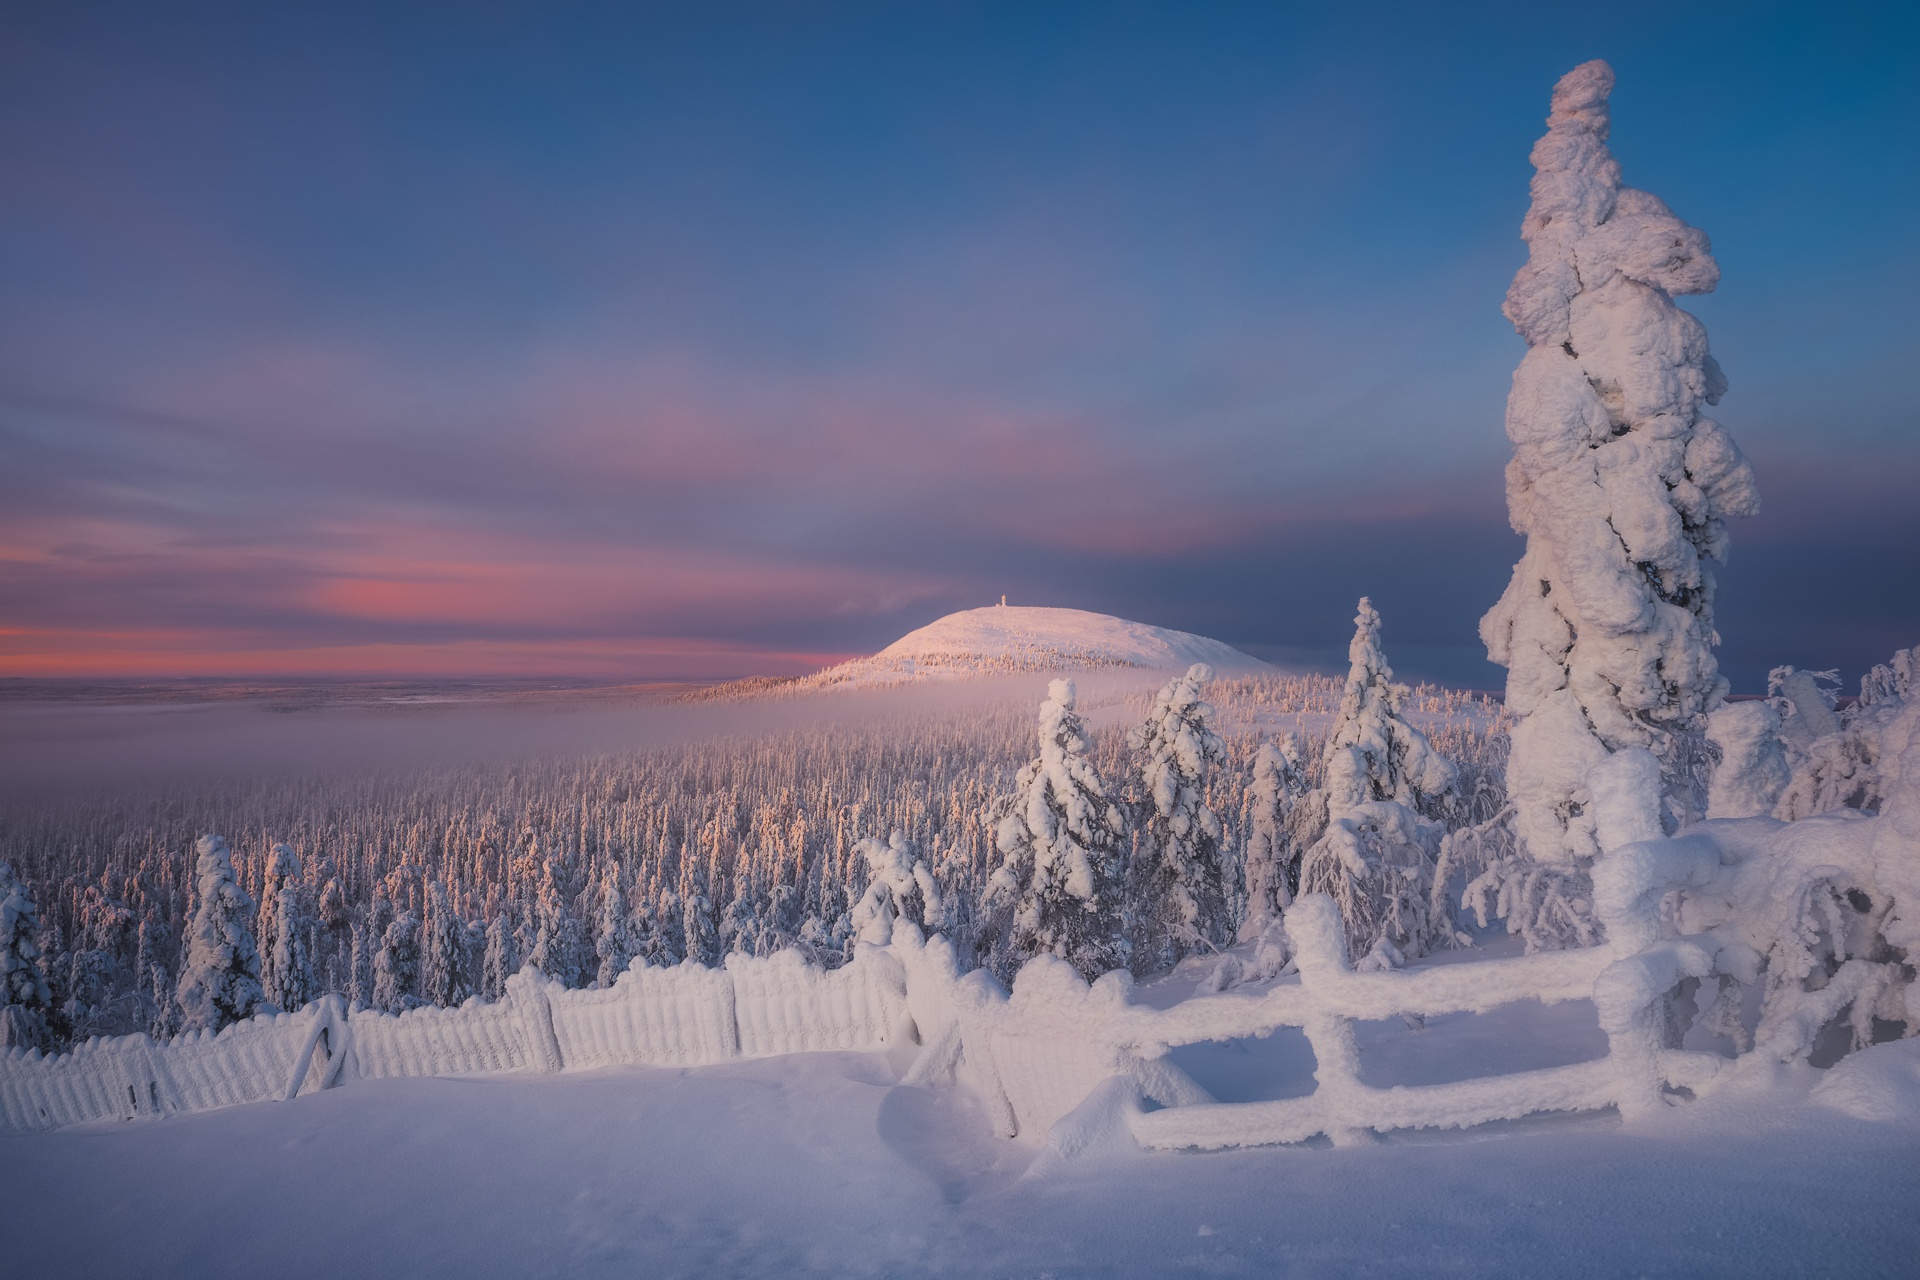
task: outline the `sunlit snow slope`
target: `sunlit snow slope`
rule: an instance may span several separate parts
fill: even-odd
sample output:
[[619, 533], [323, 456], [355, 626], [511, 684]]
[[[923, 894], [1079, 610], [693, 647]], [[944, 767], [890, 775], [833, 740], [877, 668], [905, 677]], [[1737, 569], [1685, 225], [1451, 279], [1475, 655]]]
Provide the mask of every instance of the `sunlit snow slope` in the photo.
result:
[[1204, 661], [1222, 674], [1266, 669], [1266, 664], [1221, 642], [1201, 636], [1074, 609], [1013, 606], [995, 606], [953, 613], [905, 636], [870, 658], [857, 659], [814, 675], [801, 683], [818, 687], [887, 684], [923, 679], [947, 679], [1020, 672], [1086, 669], [1180, 669]]

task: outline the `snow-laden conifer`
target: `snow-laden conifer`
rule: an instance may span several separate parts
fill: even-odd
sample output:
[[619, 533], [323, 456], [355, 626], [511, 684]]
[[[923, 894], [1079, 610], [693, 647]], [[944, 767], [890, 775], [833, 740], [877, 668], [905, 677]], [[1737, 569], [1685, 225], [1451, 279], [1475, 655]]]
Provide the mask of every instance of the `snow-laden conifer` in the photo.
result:
[[602, 989], [612, 987], [636, 954], [634, 921], [627, 909], [622, 871], [618, 863], [610, 858], [603, 869], [600, 881], [599, 911], [594, 944], [598, 964], [594, 985]]
[[1456, 790], [1457, 770], [1403, 714], [1408, 687], [1396, 683], [1380, 641], [1381, 616], [1365, 596], [1359, 602], [1349, 653], [1350, 667], [1338, 717], [1329, 732], [1323, 754], [1328, 819], [1336, 819], [1356, 805], [1374, 801], [1394, 801], [1433, 819]]
[[33, 1048], [46, 1047], [49, 1028], [46, 1016], [53, 996], [43, 972], [38, 938], [40, 927], [38, 909], [26, 886], [19, 881], [9, 863], [0, 862], [0, 1051], [12, 1047]]
[[1243, 861], [1247, 907], [1241, 931], [1241, 940], [1251, 940], [1263, 934], [1291, 904], [1298, 885], [1299, 862], [1303, 850], [1288, 819], [1309, 790], [1299, 737], [1289, 732], [1279, 740], [1263, 740], [1257, 752], [1247, 798], [1247, 842]]
[[861, 839], [855, 850], [864, 860], [870, 875], [868, 886], [851, 914], [855, 940], [875, 945], [890, 944], [895, 920], [904, 919], [935, 932], [946, 923], [946, 908], [937, 882], [911, 841], [898, 829], [885, 842], [874, 836]]
[[319, 994], [319, 984], [312, 965], [311, 946], [315, 917], [298, 856], [287, 844], [274, 844], [267, 862], [259, 917], [258, 944], [261, 954], [263, 991], [267, 1002], [288, 1012], [301, 1009]]
[[184, 1030], [217, 1030], [257, 1013], [264, 1001], [258, 951], [247, 920], [254, 903], [237, 883], [226, 840], [216, 835], [204, 835], [197, 841], [197, 904], [185, 940], [186, 952], [176, 994]]
[[1212, 679], [1212, 669], [1199, 663], [1160, 689], [1146, 720], [1128, 734], [1143, 795], [1136, 848], [1130, 870], [1137, 936], [1132, 963], [1144, 972], [1170, 966], [1190, 951], [1224, 942], [1229, 927], [1224, 869], [1226, 838], [1223, 827], [1204, 799], [1208, 770], [1225, 760], [1224, 744], [1209, 724], [1215, 709], [1201, 697], [1202, 686]]
[[1360, 599], [1340, 715], [1329, 732], [1322, 759], [1324, 784], [1306, 805], [1311, 813], [1325, 815], [1326, 827], [1302, 854], [1300, 891], [1326, 893], [1338, 904], [1354, 956], [1389, 967], [1423, 952], [1452, 933], [1447, 914], [1433, 912], [1431, 888], [1444, 829], [1436, 819], [1456, 789], [1458, 771], [1402, 713], [1408, 688], [1395, 682], [1380, 640], [1380, 616], [1367, 598]]
[[1707, 818], [1739, 818], [1770, 815], [1792, 773], [1780, 735], [1781, 723], [1778, 713], [1768, 702], [1734, 702], [1719, 707], [1708, 715], [1706, 734], [1721, 756], [1712, 773]]
[[682, 961], [711, 967], [719, 961], [721, 954], [717, 929], [715, 925], [706, 876], [697, 859], [688, 856], [683, 859], [681, 887], [679, 892], [682, 935], [680, 940]]
[[485, 948], [482, 962], [480, 994], [487, 1000], [498, 1000], [505, 994], [506, 982], [519, 970], [519, 959], [510, 917], [503, 911], [489, 919], [485, 932]]
[[420, 919], [409, 909], [398, 910], [383, 932], [381, 944], [373, 960], [372, 1006], [382, 1012], [401, 1013], [421, 1003], [418, 993], [420, 978]]
[[460, 919], [438, 877], [428, 880], [426, 891], [426, 911], [422, 927], [419, 992], [424, 1001], [442, 1007], [457, 1007], [469, 995], [466, 924]]
[[1625, 186], [1607, 144], [1612, 70], [1596, 60], [1568, 72], [1554, 89], [1547, 133], [1533, 148], [1532, 202], [1522, 229], [1531, 254], [1513, 281], [1503, 310], [1530, 347], [1514, 376], [1505, 425], [1515, 451], [1507, 473], [1510, 518], [1527, 545], [1505, 593], [1480, 626], [1491, 659], [1509, 669], [1506, 706], [1516, 718], [1507, 778], [1519, 845], [1534, 860], [1568, 868], [1599, 853], [1586, 777], [1610, 753], [1641, 746], [1661, 757], [1670, 810], [1691, 805], [1686, 741], [1727, 692], [1713, 656], [1714, 563], [1726, 557], [1726, 517], [1755, 512], [1759, 503], [1750, 466], [1723, 427], [1702, 412], [1727, 389], [1700, 322], [1674, 305], [1673, 296], [1711, 291], [1720, 275], [1704, 234], [1680, 221], [1657, 197]]
[[1039, 713], [1039, 756], [1020, 770], [1012, 799], [995, 823], [996, 847], [1003, 859], [989, 882], [984, 909], [990, 920], [991, 942], [1003, 967], [1014, 967], [1026, 958], [1047, 952], [1069, 962], [1087, 979], [1127, 964], [1129, 947], [1122, 901], [1123, 879], [1120, 845], [1125, 820], [1087, 756], [1089, 741], [1075, 707], [1076, 693], [1072, 680], [1054, 679]]
[[370, 910], [368, 919], [352, 925], [347, 997], [351, 1010], [358, 1011], [371, 1007], [373, 986], [374, 940], [374, 914]]
[[556, 880], [551, 856], [541, 859], [533, 913], [534, 935], [525, 959], [565, 987], [578, 987], [582, 981], [581, 965], [584, 940], [580, 926]]

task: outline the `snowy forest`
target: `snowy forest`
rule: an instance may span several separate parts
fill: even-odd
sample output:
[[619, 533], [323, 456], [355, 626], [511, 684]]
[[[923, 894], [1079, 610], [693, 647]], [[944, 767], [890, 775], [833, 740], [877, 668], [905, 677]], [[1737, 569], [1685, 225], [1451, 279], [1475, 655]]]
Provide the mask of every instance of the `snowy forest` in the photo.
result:
[[[1298, 852], [1311, 842], [1305, 797], [1323, 773], [1321, 745], [1345, 705], [1339, 680], [1258, 674], [1217, 681], [1174, 680], [1175, 704], [1134, 683], [1100, 686], [1077, 708], [1054, 699], [1049, 743], [1036, 744], [1034, 709], [1002, 690], [972, 702], [921, 707], [905, 697], [883, 726], [823, 726], [592, 757], [545, 759], [401, 773], [213, 780], [108, 793], [79, 789], [52, 803], [13, 803], [0, 817], [0, 860], [14, 867], [6, 924], [17, 971], [44, 977], [45, 996], [15, 995], [13, 1006], [45, 1011], [45, 1034], [59, 1042], [145, 1030], [163, 1036], [193, 1024], [180, 998], [204, 904], [224, 897], [221, 946], [255, 956], [260, 1002], [291, 1010], [328, 991], [385, 1011], [499, 996], [506, 977], [528, 961], [567, 986], [607, 986], [629, 964], [713, 963], [730, 950], [764, 955], [793, 946], [830, 968], [848, 956], [877, 865], [926, 879], [914, 915], [1005, 973], [1039, 943], [1010, 931], [992, 887], [1006, 860], [999, 831], [1022, 793], [1022, 764], [1074, 754], [1092, 793], [1119, 814], [1105, 856], [1119, 891], [1107, 927], [1128, 964], [1146, 973], [1189, 951], [1228, 944], [1247, 918], [1270, 919], [1298, 875]], [[1433, 809], [1448, 828], [1479, 823], [1499, 811], [1503, 740], [1497, 703], [1433, 686], [1391, 689], [1381, 666], [1368, 676], [1407, 720], [1431, 725], [1437, 751], [1457, 762], [1459, 778]], [[1141, 907], [1163, 897], [1145, 850], [1169, 847], [1176, 801], [1213, 825], [1189, 860], [1204, 867], [1206, 913], [1172, 939]], [[211, 887], [195, 841], [209, 830], [225, 836]], [[1282, 720], [1303, 730], [1273, 740], [1256, 726]]]

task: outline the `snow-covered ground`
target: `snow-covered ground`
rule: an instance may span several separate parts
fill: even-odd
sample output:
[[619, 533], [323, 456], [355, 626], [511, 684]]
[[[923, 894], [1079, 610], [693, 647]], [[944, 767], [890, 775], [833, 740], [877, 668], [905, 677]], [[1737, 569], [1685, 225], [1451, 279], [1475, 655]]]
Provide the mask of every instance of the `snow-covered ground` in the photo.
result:
[[1182, 670], [1195, 663], [1206, 663], [1223, 675], [1270, 670], [1268, 665], [1221, 642], [1206, 637], [1074, 609], [1019, 606], [994, 606], [954, 613], [907, 634], [871, 657], [856, 659], [805, 678], [798, 685], [810, 688], [860, 687], [929, 679], [951, 679], [1034, 671], [1133, 668], [1151, 671]]
[[[6, 1274], [17, 1276], [530, 1276], [1797, 1275], [1909, 1275], [1920, 1252], [1920, 1125], [1862, 1121], [1811, 1102], [1806, 1066], [1629, 1127], [1609, 1114], [1545, 1118], [1454, 1134], [1396, 1136], [1363, 1148], [1292, 1147], [1200, 1155], [1102, 1149], [1067, 1163], [1045, 1158], [1037, 1145], [996, 1139], [971, 1093], [896, 1084], [902, 1063], [882, 1055], [818, 1054], [696, 1069], [622, 1068], [549, 1076], [370, 1081], [297, 1099], [153, 1121], [0, 1136], [0, 1203], [7, 1205]], [[1578, 1050], [1590, 1007], [1503, 1009], [1504, 1018], [1365, 1027], [1363, 1057], [1385, 1080], [1528, 1065], [1529, 1041], [1555, 1055]], [[1183, 1061], [1225, 1098], [1306, 1085], [1301, 1045], [1275, 1040], [1183, 1051]]]

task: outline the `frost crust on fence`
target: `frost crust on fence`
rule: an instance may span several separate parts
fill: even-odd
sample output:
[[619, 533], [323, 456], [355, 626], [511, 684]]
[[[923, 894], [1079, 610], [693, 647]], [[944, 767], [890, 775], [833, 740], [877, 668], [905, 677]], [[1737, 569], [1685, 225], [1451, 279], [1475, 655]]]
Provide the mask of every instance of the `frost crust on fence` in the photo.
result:
[[1532, 203], [1522, 228], [1531, 254], [1511, 284], [1504, 310], [1530, 348], [1514, 376], [1505, 425], [1515, 451], [1507, 472], [1510, 521], [1528, 542], [1509, 585], [1480, 627], [1491, 659], [1508, 668], [1507, 705], [1515, 716], [1508, 779], [1519, 844], [1536, 861], [1565, 866], [1600, 854], [1584, 785], [1588, 773], [1607, 753], [1640, 746], [1663, 756], [1670, 788], [1683, 787], [1684, 751], [1678, 742], [1727, 692], [1713, 655], [1714, 563], [1726, 558], [1726, 517], [1752, 514], [1759, 505], [1751, 467], [1721, 425], [1703, 414], [1727, 389], [1700, 322], [1673, 305], [1672, 296], [1711, 291], [1720, 276], [1704, 234], [1680, 221], [1656, 196], [1625, 186], [1607, 144], [1613, 72], [1596, 60], [1570, 71], [1554, 89], [1548, 132], [1533, 149]]
[[[0, 1121], [8, 1128], [46, 1128], [98, 1120], [156, 1116], [287, 1097], [328, 1084], [367, 1079], [559, 1070], [614, 1065], [694, 1066], [799, 1052], [877, 1050], [913, 1036], [905, 968], [892, 949], [861, 945], [853, 961], [837, 970], [821, 970], [793, 951], [762, 959], [735, 954], [721, 970], [692, 965], [629, 968], [609, 989], [565, 989], [530, 966], [506, 982], [506, 999], [491, 1003], [472, 998], [459, 1008], [418, 1007], [395, 1015], [367, 1009], [348, 1014], [337, 996], [315, 1002], [297, 1014], [265, 1014], [230, 1025], [218, 1034], [196, 1031], [159, 1043], [144, 1035], [91, 1040], [56, 1058], [16, 1049], [0, 1057]], [[953, 1019], [928, 1009], [929, 1026], [946, 1027]], [[947, 947], [944, 972], [951, 984], [952, 958]]]

